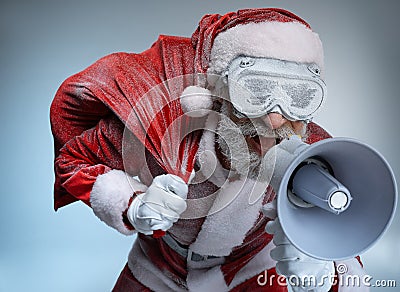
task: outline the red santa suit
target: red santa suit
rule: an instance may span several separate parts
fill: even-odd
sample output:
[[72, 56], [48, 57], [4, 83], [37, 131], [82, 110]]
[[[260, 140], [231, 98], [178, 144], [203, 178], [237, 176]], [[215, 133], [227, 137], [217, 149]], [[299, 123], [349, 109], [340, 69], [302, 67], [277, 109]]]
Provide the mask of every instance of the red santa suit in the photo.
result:
[[[220, 73], [230, 60], [239, 54], [247, 53], [254, 56], [279, 58], [284, 60], [322, 63], [319, 40], [305, 21], [289, 12], [278, 9], [249, 9], [223, 15], [206, 15], [191, 38], [161, 36], [150, 48], [141, 54], [117, 53], [104, 57], [83, 71], [67, 79], [58, 90], [51, 107], [51, 122], [55, 143], [55, 210], [79, 199], [89, 205], [100, 219], [123, 234], [130, 235], [135, 232], [124, 215], [134, 195], [145, 190], [154, 177], [165, 172], [135, 135], [135, 128], [131, 126], [127, 134], [130, 146], [123, 148], [125, 126], [133, 106], [150, 89], [164, 81], [182, 75], [197, 73]], [[207, 291], [241, 291], [249, 289], [267, 291], [286, 291], [286, 287], [279, 282], [274, 270], [275, 262], [270, 258], [269, 251], [274, 247], [271, 241], [272, 237], [264, 231], [267, 220], [261, 213], [262, 204], [271, 201], [275, 195], [269, 186], [265, 191], [265, 195], [254, 204], [248, 204], [248, 193], [257, 183], [250, 180], [227, 181], [225, 169], [217, 162], [212, 171], [208, 167], [211, 162], [207, 160], [215, 154], [215, 130], [218, 120], [211, 116], [206, 121], [208, 130], [203, 132], [198, 148], [196, 166], [208, 180], [189, 186], [188, 207], [181, 219], [176, 222], [163, 239], [139, 234], [129, 255], [128, 262], [113, 291]], [[307, 129], [308, 144], [329, 137], [327, 133], [314, 123], [309, 123]], [[259, 46], [223, 32], [243, 34], [242, 27], [252, 33], [263, 45]], [[188, 85], [209, 86], [205, 80], [201, 81], [194, 79], [173, 89], [180, 95]], [[285, 32], [288, 27], [281, 25], [287, 23], [294, 26], [297, 41], [295, 49]], [[234, 201], [222, 209], [225, 197], [241, 189]], [[251, 25], [266, 23], [259, 37]], [[260, 285], [264, 280], [264, 270], [270, 277], [266, 285]], [[288, 47], [275, 47], [272, 42], [285, 43]], [[271, 47], [265, 46], [271, 40]]]

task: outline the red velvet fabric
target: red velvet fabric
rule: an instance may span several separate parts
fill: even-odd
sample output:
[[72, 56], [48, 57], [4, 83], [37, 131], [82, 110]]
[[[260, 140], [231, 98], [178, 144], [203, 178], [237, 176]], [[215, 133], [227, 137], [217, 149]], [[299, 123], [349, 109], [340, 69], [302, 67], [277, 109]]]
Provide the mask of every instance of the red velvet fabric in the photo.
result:
[[[98, 175], [103, 174], [112, 169], [124, 169], [122, 157], [122, 148], [123, 124], [114, 116], [100, 120], [95, 128], [90, 129], [75, 137], [68, 141], [60, 151], [55, 161], [56, 184], [58, 184], [58, 190], [62, 190], [62, 193], [55, 193], [59, 195], [56, 199], [61, 199], [56, 201], [56, 209], [69, 201], [80, 200], [90, 206], [90, 193]], [[69, 194], [63, 196], [59, 194]]]
[[[193, 62], [194, 57], [190, 39], [175, 37], [167, 37], [161, 36], [157, 42], [148, 50], [140, 54], [117, 53], [104, 57], [83, 71], [67, 79], [58, 90], [51, 106], [50, 116], [55, 145], [56, 164], [61, 148], [72, 139], [93, 128], [104, 118], [114, 115], [124, 122], [127, 121], [135, 102], [149, 90], [164, 80], [183, 75], [193, 73], [193, 66], [183, 66], [184, 63]], [[75, 186], [69, 186], [67, 190], [62, 184], [63, 178], [59, 177], [56, 168], [56, 179], [54, 189], [54, 196], [55, 210], [78, 199], [69, 191], [73, 190], [77, 191]], [[104, 169], [100, 169], [96, 174], [104, 173]], [[83, 188], [83, 195], [89, 189]], [[90, 174], [84, 175], [91, 178]], [[139, 130], [141, 125], [137, 125]], [[90, 153], [90, 149], [85, 149]]]

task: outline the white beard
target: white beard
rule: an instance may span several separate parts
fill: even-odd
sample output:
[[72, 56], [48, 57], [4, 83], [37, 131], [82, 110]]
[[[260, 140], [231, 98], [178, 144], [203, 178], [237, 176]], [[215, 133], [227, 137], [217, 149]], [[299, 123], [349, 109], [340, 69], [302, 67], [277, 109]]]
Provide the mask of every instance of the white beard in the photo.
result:
[[305, 134], [305, 126], [301, 133], [295, 133], [291, 126], [285, 125], [277, 129], [273, 130], [268, 127], [260, 120], [255, 120], [235, 123], [228, 117], [228, 110], [226, 105], [226, 101], [224, 101], [221, 110], [221, 118], [216, 129], [217, 135], [217, 144], [218, 142], [222, 154], [227, 158], [230, 163], [231, 169], [243, 177], [247, 177], [264, 181], [269, 180], [272, 173], [272, 169], [262, 169], [262, 162], [263, 158], [249, 148], [245, 139], [245, 136], [255, 137], [256, 136], [272, 137], [280, 139], [286, 139], [295, 134]]
[[223, 116], [219, 122], [217, 128], [217, 141], [219, 145], [221, 151], [223, 155], [227, 158], [231, 165], [231, 169], [236, 171], [239, 175], [244, 176], [249, 175], [253, 176], [261, 163], [261, 159], [257, 153], [250, 151], [246, 142], [243, 134], [240, 128], [227, 117]]

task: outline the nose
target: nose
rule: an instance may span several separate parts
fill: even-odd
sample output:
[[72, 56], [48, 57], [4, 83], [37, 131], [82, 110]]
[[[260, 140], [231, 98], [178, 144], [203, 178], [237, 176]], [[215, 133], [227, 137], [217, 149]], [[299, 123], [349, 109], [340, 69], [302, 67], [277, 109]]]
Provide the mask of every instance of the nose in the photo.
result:
[[279, 113], [278, 113], [273, 112], [266, 115], [262, 118], [265, 123], [271, 127], [271, 129], [275, 129], [279, 128], [289, 121], [284, 117], [284, 116]]

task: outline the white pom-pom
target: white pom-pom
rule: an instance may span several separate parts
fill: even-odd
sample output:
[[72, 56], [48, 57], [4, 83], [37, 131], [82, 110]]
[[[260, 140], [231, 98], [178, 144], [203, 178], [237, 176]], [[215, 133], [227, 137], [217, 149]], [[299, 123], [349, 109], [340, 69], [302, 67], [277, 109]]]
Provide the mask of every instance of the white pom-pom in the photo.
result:
[[208, 89], [196, 86], [190, 86], [185, 88], [180, 98], [181, 106], [184, 113], [192, 117], [201, 117], [206, 116], [213, 105], [212, 97], [211, 93]]

